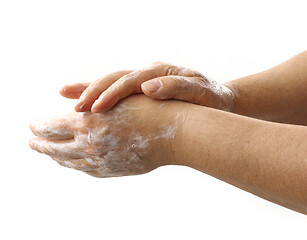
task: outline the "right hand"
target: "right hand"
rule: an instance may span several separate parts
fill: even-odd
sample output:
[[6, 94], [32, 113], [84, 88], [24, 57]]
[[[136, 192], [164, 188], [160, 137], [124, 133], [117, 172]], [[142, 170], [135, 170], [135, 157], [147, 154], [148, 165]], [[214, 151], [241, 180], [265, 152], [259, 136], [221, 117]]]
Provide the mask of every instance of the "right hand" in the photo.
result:
[[227, 86], [208, 79], [197, 71], [160, 62], [155, 62], [150, 67], [143, 69], [134, 71], [128, 70], [124, 70], [112, 73], [104, 76], [91, 83], [79, 83], [64, 86], [60, 91], [61, 95], [68, 98], [80, 99], [75, 108], [76, 112], [82, 112], [91, 111], [96, 113], [100, 112], [104, 112], [112, 108], [118, 101], [131, 95], [131, 94], [143, 92], [146, 95], [154, 99], [174, 99], [181, 100], [197, 104], [222, 110], [231, 111], [233, 103], [233, 92]]
[[71, 113], [32, 122], [30, 128], [36, 136], [30, 139], [29, 143], [31, 148], [37, 151], [48, 155], [61, 165], [79, 170], [91, 175], [98, 177], [108, 177], [133, 175], [146, 173], [160, 166], [171, 164], [174, 158], [173, 153], [177, 151], [177, 142], [180, 135], [182, 122], [185, 115], [185, 103], [174, 101], [162, 102], [151, 99], [141, 94], [138, 94], [125, 99], [118, 104], [111, 110], [105, 113]]

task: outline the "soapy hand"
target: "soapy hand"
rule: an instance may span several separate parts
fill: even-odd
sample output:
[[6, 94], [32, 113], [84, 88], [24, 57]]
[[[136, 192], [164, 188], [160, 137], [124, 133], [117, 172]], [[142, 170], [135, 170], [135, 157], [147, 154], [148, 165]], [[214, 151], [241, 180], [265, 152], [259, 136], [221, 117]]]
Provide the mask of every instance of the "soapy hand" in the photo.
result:
[[231, 111], [233, 103], [233, 92], [227, 86], [208, 79], [197, 71], [173, 65], [160, 62], [156, 62], [147, 68], [135, 71], [125, 70], [112, 73], [102, 77], [91, 83], [79, 83], [62, 87], [60, 91], [61, 95], [68, 98], [79, 99], [75, 109], [78, 112], [84, 112], [89, 111], [96, 112], [104, 112], [110, 109], [120, 100], [127, 97], [132, 94], [142, 92], [146, 95], [154, 99], [174, 99], [181, 100], [205, 106], [227, 111]]
[[168, 152], [171, 151], [175, 140], [177, 131], [180, 126], [180, 113], [172, 111], [175, 108], [170, 108], [171, 102], [167, 104], [153, 100], [143, 95], [134, 95], [122, 101], [115, 107], [106, 113], [72, 113], [50, 118], [43, 120], [33, 121], [30, 126], [31, 130], [37, 136], [29, 140], [29, 144], [31, 148], [37, 151], [48, 155], [61, 165], [79, 170], [97, 177], [108, 177], [140, 174], [148, 172], [162, 165], [167, 164]]

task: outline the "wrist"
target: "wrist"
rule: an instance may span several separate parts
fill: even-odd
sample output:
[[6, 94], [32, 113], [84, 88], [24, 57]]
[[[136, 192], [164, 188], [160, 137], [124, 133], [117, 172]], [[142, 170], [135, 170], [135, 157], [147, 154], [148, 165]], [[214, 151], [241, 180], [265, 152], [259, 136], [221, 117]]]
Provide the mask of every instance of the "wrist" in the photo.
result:
[[230, 93], [227, 97], [228, 97], [229, 105], [230, 105], [229, 109], [229, 113], [230, 112], [238, 114], [241, 114], [241, 110], [240, 107], [242, 103], [242, 94], [239, 87], [235, 82], [231, 81], [232, 82], [227, 82], [223, 84], [223, 85], [229, 89]]
[[157, 167], [167, 165], [179, 165], [175, 156], [178, 149], [178, 142], [182, 138], [181, 134], [183, 121], [186, 115], [186, 107], [190, 105], [185, 102], [173, 100], [162, 101], [151, 99], [147, 97], [146, 98], [147, 101], [151, 102], [150, 112], [146, 111], [141, 111], [142, 119], [147, 119], [146, 124], [141, 124], [143, 127], [143, 133], [147, 133], [150, 137], [148, 152], [144, 157], [149, 160], [154, 162]]
[[219, 109], [224, 111], [231, 112], [233, 111], [234, 103], [235, 91], [231, 87], [226, 84], [223, 84], [221, 85], [223, 93], [221, 96], [221, 105]]

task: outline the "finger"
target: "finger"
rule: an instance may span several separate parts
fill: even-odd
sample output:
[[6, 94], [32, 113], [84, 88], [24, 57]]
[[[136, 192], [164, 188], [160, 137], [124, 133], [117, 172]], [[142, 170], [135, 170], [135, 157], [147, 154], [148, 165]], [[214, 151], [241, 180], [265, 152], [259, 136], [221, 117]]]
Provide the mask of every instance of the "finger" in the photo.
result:
[[106, 177], [104, 175], [97, 171], [94, 170], [90, 171], [82, 171], [87, 174], [98, 178], [101, 178]]
[[74, 99], [78, 99], [86, 88], [90, 85], [90, 82], [86, 83], [77, 83], [69, 85], [66, 85], [62, 87], [59, 91], [62, 96], [67, 98]]
[[197, 71], [190, 69], [177, 66], [173, 65], [169, 65], [169, 68], [166, 75], [170, 76], [173, 75], [188, 77], [196, 77], [205, 78], [202, 74]]
[[135, 71], [122, 77], [115, 82], [106, 90], [102, 93], [92, 106], [91, 111], [97, 113], [106, 111], [113, 107], [118, 101], [132, 94], [141, 92], [141, 84], [144, 82], [154, 78], [166, 75], [170, 65], [162, 64], [154, 64], [150, 67], [145, 69]]
[[29, 140], [29, 146], [34, 150], [41, 153], [49, 155], [67, 159], [76, 158], [82, 158], [81, 148], [78, 145], [74, 140], [75, 139], [65, 140], [51, 140], [43, 139], [39, 137], [35, 137]]
[[133, 71], [129, 70], [123, 70], [121, 71], [115, 72], [102, 77], [91, 83], [83, 92], [80, 96], [79, 100], [74, 109], [78, 112], [90, 111], [91, 107], [94, 102], [100, 95], [105, 90], [116, 81], [123, 76]]
[[145, 95], [155, 99], [176, 99], [198, 104], [204, 105], [204, 93], [206, 92], [206, 88], [204, 83], [200, 78], [196, 77], [171, 76], [163, 76], [165, 77], [160, 77], [146, 82], [141, 85], [141, 88]]
[[61, 116], [55, 116], [57, 117], [47, 118], [45, 119], [32, 121], [30, 124], [30, 128], [33, 133], [37, 136], [42, 137], [40, 138], [57, 139], [70, 139], [74, 137], [74, 135], [73, 130], [71, 126], [73, 125], [72, 118], [68, 121], [65, 117]]
[[59, 164], [66, 167], [72, 168], [77, 170], [86, 171], [93, 171], [98, 168], [99, 168], [98, 164], [97, 164], [93, 161], [88, 161], [85, 159], [66, 159], [60, 158], [56, 156], [52, 156], [50, 157], [54, 160]]

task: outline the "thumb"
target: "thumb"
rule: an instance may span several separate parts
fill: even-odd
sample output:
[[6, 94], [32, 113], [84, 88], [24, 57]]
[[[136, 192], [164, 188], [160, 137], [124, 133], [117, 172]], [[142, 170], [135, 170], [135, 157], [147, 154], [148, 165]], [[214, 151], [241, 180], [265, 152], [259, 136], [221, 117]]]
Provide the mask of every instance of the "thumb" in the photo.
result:
[[162, 76], [164, 77], [159, 77], [145, 82], [141, 84], [141, 88], [145, 95], [155, 99], [176, 99], [202, 105], [202, 99], [205, 91], [204, 87], [201, 83], [201, 80], [196, 77], [171, 76], [170, 76]]

